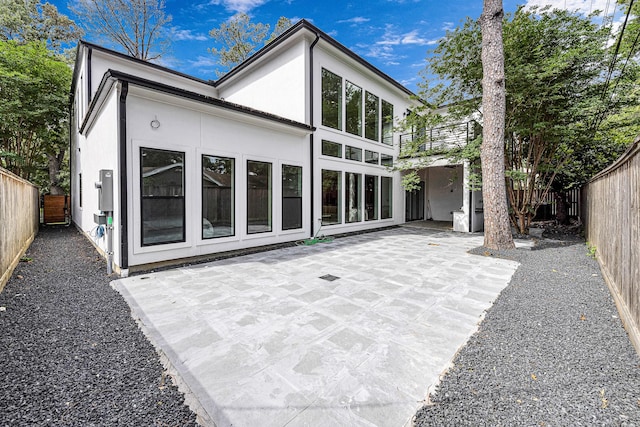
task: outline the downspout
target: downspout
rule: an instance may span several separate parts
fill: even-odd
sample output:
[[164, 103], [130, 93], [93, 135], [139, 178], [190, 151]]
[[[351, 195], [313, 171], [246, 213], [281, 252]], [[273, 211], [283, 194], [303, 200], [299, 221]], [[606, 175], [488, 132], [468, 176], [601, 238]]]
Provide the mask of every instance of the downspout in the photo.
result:
[[87, 67], [87, 83], [88, 103], [90, 103], [92, 99], [92, 67], [91, 68], [92, 60], [92, 48], [88, 48]]
[[126, 104], [126, 100], [128, 93], [128, 82], [122, 81], [119, 101], [119, 116], [118, 153], [117, 153], [119, 165], [120, 203], [119, 209], [120, 219], [120, 267], [122, 271], [128, 269], [128, 209], [127, 196], [128, 192], [127, 187], [127, 136], [126, 127], [127, 123]]
[[[314, 190], [314, 135], [313, 131], [310, 135], [310, 197], [310, 216], [311, 222], [310, 233], [310, 237], [315, 237], [314, 197], [315, 199]], [[316, 37], [309, 48], [309, 61], [310, 67], [309, 76], [310, 94], [309, 98], [310, 102], [309, 110], [310, 114], [310, 126], [314, 128], [314, 72], [313, 49], [320, 39], [320, 35], [316, 32]]]
[[[73, 153], [72, 148], [72, 143], [73, 137], [72, 133], [73, 129], [73, 120], [74, 112], [73, 108], [75, 97], [76, 96], [71, 92], [69, 107], [68, 106], [69, 114], [68, 126], [69, 134], [69, 148], [70, 150], [68, 158], [69, 176], [69, 195], [73, 195], [73, 185], [74, 177], [72, 167], [72, 154], [74, 158], [78, 155]], [[68, 216], [69, 226], [73, 222], [72, 219], [73, 206], [69, 202], [68, 209]]]
[[472, 201], [473, 193], [471, 187], [469, 190], [469, 210], [468, 217], [469, 226], [468, 230], [469, 232], [473, 232], [472, 223], [472, 215], [475, 215], [475, 209], [472, 209]]

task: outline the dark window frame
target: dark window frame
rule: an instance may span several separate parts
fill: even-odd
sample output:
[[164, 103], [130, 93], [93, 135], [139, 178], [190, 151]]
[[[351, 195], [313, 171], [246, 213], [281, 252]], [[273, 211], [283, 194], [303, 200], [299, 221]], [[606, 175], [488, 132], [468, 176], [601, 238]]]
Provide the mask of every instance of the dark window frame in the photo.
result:
[[[365, 91], [364, 112], [364, 126], [365, 138], [372, 141], [380, 142], [380, 97], [370, 92]], [[374, 132], [373, 136], [370, 132]]]
[[[321, 151], [322, 155], [338, 158], [343, 158], [343, 144], [342, 144], [327, 140], [322, 140], [322, 144]], [[325, 147], [329, 147], [330, 146], [334, 146], [334, 148], [339, 147], [339, 150], [340, 154], [336, 156], [325, 151]]]
[[[322, 67], [321, 74], [321, 122], [323, 126], [342, 131], [344, 126], [343, 120], [344, 98], [343, 90], [344, 86], [342, 77]], [[327, 98], [328, 88], [331, 84], [335, 84], [339, 86], [337, 90], [333, 90], [337, 99], [331, 99]], [[338, 120], [334, 125], [333, 120]], [[336, 113], [338, 117], [333, 117]]]
[[[269, 162], [247, 159], [246, 164], [247, 191], [246, 192], [246, 229], [247, 235], [252, 235], [273, 232], [273, 164]], [[258, 163], [260, 164], [269, 165], [268, 190], [269, 191], [268, 204], [268, 211], [269, 209], [268, 217], [269, 229], [262, 231], [249, 231], [250, 224], [249, 223], [250, 195], [249, 197], [249, 175], [250, 171], [249, 164], [251, 163]]]
[[[345, 111], [345, 132], [358, 136], [362, 136], [363, 130], [363, 89], [359, 86], [347, 80], [345, 82], [345, 92], [344, 101], [345, 105], [344, 109]], [[357, 110], [355, 114], [349, 114], [353, 109]]]
[[[282, 164], [281, 171], [282, 177], [281, 182], [282, 186], [281, 195], [282, 212], [281, 217], [281, 224], [282, 230], [295, 230], [303, 228], [303, 217], [302, 213], [303, 207], [303, 167], [295, 165]], [[285, 196], [285, 181], [286, 177], [285, 168], [298, 169], [299, 190], [297, 190], [300, 195], [294, 196]], [[285, 208], [285, 200], [297, 200], [296, 205], [299, 205], [299, 216], [294, 226], [285, 225], [285, 212], [290, 210]]]
[[[343, 174], [341, 171], [329, 169], [321, 169], [321, 182], [322, 186], [321, 201], [321, 213], [322, 211], [321, 225], [324, 226], [338, 225], [343, 223], [342, 200]], [[329, 216], [325, 212], [325, 206], [334, 207], [333, 205], [326, 205], [325, 202], [327, 194], [326, 192], [327, 188], [325, 181], [325, 175], [330, 174], [338, 179], [335, 191], [332, 191], [332, 195], [335, 197], [335, 212], [336, 222], [326, 222], [324, 217]]]
[[[380, 165], [380, 153], [375, 151], [365, 150], [364, 162], [368, 164]], [[368, 156], [368, 154], [371, 154], [376, 156]], [[375, 161], [372, 160], [374, 159], [370, 157], [375, 157]]]
[[[200, 224], [201, 230], [201, 240], [208, 240], [228, 237], [232, 237], [236, 235], [236, 200], [235, 196], [236, 186], [236, 159], [232, 157], [221, 156], [205, 154], [201, 154], [201, 174], [204, 173], [204, 161], [205, 157], [231, 161], [231, 185], [230, 189], [231, 201], [231, 212], [230, 217], [232, 222], [231, 225], [231, 234], [207, 237], [204, 236], [204, 228], [202, 224]], [[202, 174], [201, 176], [201, 192], [202, 218], [208, 220], [205, 215], [204, 208], [205, 210], [205, 190]]]
[[361, 162], [362, 160], [362, 156], [363, 152], [362, 148], [357, 147], [348, 145], [345, 145], [345, 159], [353, 161]]
[[[186, 180], [185, 176], [186, 160], [186, 154], [185, 152], [149, 147], [140, 147], [140, 214], [141, 220], [140, 227], [141, 247], [147, 247], [186, 242]], [[144, 185], [144, 150], [168, 153], [181, 154], [182, 158], [182, 196], [145, 196]], [[145, 237], [144, 214], [145, 200], [182, 200], [182, 238], [178, 240], [171, 240], [149, 243], [144, 243]]]

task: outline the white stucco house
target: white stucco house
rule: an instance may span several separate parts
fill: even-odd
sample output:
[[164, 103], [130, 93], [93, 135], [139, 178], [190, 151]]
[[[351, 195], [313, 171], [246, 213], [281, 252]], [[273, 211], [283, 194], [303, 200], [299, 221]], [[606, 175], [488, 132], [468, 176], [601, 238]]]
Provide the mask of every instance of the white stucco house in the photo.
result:
[[[71, 160], [72, 182], [72, 219], [76, 226], [96, 242], [97, 247], [112, 257], [114, 271], [123, 274], [155, 264], [204, 256], [227, 251], [300, 240], [322, 233], [328, 235], [397, 225], [415, 218], [406, 216], [408, 203], [416, 202], [402, 190], [400, 173], [389, 168], [398, 157], [401, 136], [394, 127], [415, 102], [411, 92], [304, 19], [217, 81], [205, 81], [86, 42], [79, 43], [72, 88]], [[453, 211], [463, 207], [465, 193], [462, 180], [458, 181], [455, 197], [443, 190], [447, 204], [440, 219], [453, 221]], [[424, 171], [426, 186], [435, 194], [446, 168]], [[95, 239], [97, 222], [107, 222], [112, 229], [112, 250], [105, 239]], [[434, 212], [439, 202], [423, 198], [422, 203]], [[102, 180], [100, 191], [94, 183]]]

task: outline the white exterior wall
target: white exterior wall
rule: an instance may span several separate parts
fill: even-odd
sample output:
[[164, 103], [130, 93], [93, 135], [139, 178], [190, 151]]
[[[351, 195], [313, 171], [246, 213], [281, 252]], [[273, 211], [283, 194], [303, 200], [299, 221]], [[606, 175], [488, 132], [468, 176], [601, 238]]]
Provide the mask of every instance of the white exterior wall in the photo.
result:
[[[393, 104], [396, 124], [411, 104], [407, 94], [401, 91], [344, 55], [320, 42], [314, 49], [314, 120], [313, 124], [317, 129], [314, 135], [314, 181], [316, 189], [314, 203], [315, 213], [318, 223], [322, 215], [322, 169], [342, 171], [342, 210], [345, 206], [344, 177], [345, 172], [362, 173], [362, 195], [364, 195], [364, 175], [393, 177], [392, 219], [365, 221], [363, 213], [361, 222], [345, 223], [344, 212], [342, 212], [342, 224], [322, 226], [323, 234], [333, 234], [363, 230], [404, 223], [404, 190], [402, 186], [400, 173], [391, 171], [387, 167], [365, 163], [364, 158], [365, 150], [392, 155], [396, 160], [399, 148], [399, 134], [394, 134], [392, 146], [367, 139], [363, 136], [358, 136], [322, 125], [322, 110], [321, 106], [322, 96], [322, 69], [324, 68], [343, 78], [343, 94], [346, 80], [362, 88], [363, 92], [367, 91]], [[322, 155], [322, 140], [327, 140], [341, 144], [343, 148], [343, 159]], [[363, 149], [363, 162], [344, 159], [344, 147], [347, 145]], [[345, 122], [346, 108], [343, 108], [343, 129]], [[380, 196], [378, 200], [380, 206]]]
[[304, 38], [300, 38], [277, 48], [278, 55], [270, 57], [261, 61], [258, 66], [242, 72], [240, 76], [236, 76], [229, 82], [224, 82], [218, 86], [219, 96], [225, 100], [275, 114], [289, 119], [304, 123], [308, 123], [306, 95], [306, 83], [308, 73], [306, 63], [308, 42]]
[[[289, 131], [238, 121], [238, 115], [234, 119], [228, 112], [189, 101], [180, 100], [130, 86], [130, 91], [127, 101], [128, 171], [129, 186], [128, 203], [129, 229], [129, 265], [132, 266], [250, 247], [309, 238], [310, 203], [308, 197], [310, 193], [309, 178], [309, 138], [304, 131]], [[185, 152], [186, 242], [142, 247], [141, 242], [140, 147]], [[204, 154], [235, 158], [235, 236], [202, 240], [201, 235], [202, 218], [201, 195], [201, 158]], [[272, 162], [272, 232], [248, 235], [246, 227], [246, 160]], [[281, 169], [283, 164], [303, 166], [303, 228], [295, 230], [281, 230]], [[151, 129], [150, 122], [156, 118], [160, 123], [159, 129]]]
[[155, 82], [170, 85], [185, 90], [217, 98], [217, 89], [213, 86], [200, 81], [151, 67], [147, 64], [141, 64], [129, 58], [123, 58], [103, 52], [97, 49], [92, 49], [90, 64], [90, 76], [89, 67], [88, 46], [84, 45], [79, 54], [81, 55], [78, 64], [80, 65], [76, 84], [78, 89], [82, 89], [76, 99], [79, 105], [82, 121], [91, 101], [94, 97], [105, 74], [110, 69], [150, 80]]
[[[98, 191], [95, 187], [95, 182], [99, 181], [99, 169], [113, 169], [114, 211], [114, 242], [118, 242], [121, 219], [117, 213], [119, 209], [119, 176], [117, 152], [118, 136], [118, 111], [119, 91], [117, 85], [113, 85], [103, 104], [93, 125], [82, 136], [78, 132], [78, 124], [74, 122], [75, 139], [72, 148], [72, 220], [96, 245], [101, 251], [106, 252], [106, 237], [101, 239], [95, 238], [96, 226], [93, 215], [98, 213]], [[119, 260], [119, 247], [114, 243], [114, 259]], [[80, 200], [80, 185], [82, 185], [82, 200]], [[82, 174], [82, 184], [78, 177]]]
[[463, 196], [466, 192], [464, 190], [464, 175], [462, 165], [457, 165], [453, 167], [430, 167], [426, 169], [426, 197], [428, 205], [430, 208], [431, 218], [436, 221], [453, 221], [453, 212], [461, 211], [466, 202]]

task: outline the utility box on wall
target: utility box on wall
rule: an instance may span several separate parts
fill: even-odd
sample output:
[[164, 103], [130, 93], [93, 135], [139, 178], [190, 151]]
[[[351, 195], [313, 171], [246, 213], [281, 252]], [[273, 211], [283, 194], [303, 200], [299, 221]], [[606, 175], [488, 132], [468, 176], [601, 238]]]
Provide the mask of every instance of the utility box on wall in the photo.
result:
[[98, 209], [102, 212], [113, 212], [114, 208], [113, 203], [113, 170], [103, 170], [105, 169], [99, 171], [99, 181], [95, 183], [95, 186], [98, 190]]

